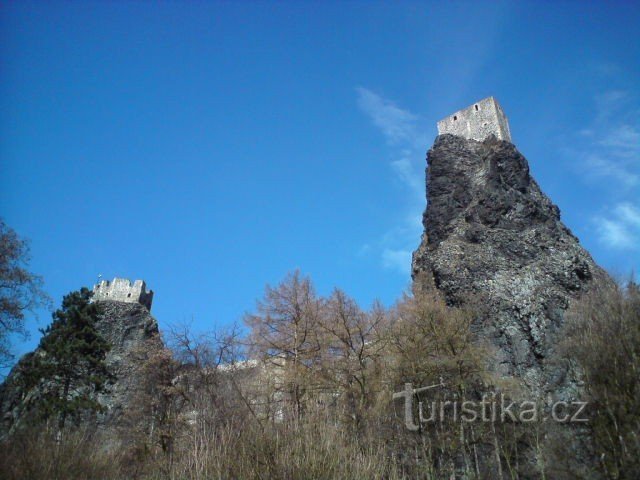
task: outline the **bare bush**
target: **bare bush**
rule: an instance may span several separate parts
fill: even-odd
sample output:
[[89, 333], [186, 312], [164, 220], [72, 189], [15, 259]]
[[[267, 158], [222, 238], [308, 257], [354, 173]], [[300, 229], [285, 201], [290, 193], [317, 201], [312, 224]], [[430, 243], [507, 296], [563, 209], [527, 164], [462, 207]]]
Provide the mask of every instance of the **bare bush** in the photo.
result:
[[[435, 289], [425, 288], [403, 297], [391, 310], [376, 304], [366, 311], [339, 289], [326, 298], [316, 296], [311, 281], [295, 272], [275, 287], [268, 287], [255, 313], [246, 316], [250, 336], [244, 340], [236, 327], [220, 333], [196, 334], [187, 326], [173, 327], [166, 341], [173, 348], [144, 353], [139, 360], [144, 380], [125, 417], [122, 447], [108, 451], [98, 448], [95, 438], [79, 431], [62, 439], [53, 458], [49, 456], [49, 437], [17, 436], [1, 451], [0, 466], [6, 478], [137, 478], [141, 480], [235, 478], [259, 479], [364, 478], [474, 479], [567, 478], [593, 478], [584, 467], [579, 473], [561, 464], [562, 434], [554, 444], [547, 440], [558, 433], [539, 422], [498, 421], [464, 423], [449, 415], [422, 423], [412, 432], [406, 428], [403, 407], [391, 397], [410, 383], [415, 387], [433, 386], [422, 399], [428, 416], [431, 401], [479, 400], [481, 395], [509, 392], [486, 368], [492, 350], [478, 341], [471, 326], [479, 319], [476, 311], [448, 306]], [[615, 480], [638, 477], [638, 379], [640, 334], [640, 294], [635, 284], [625, 288], [595, 291], [576, 306], [568, 319], [564, 349], [567, 358], [581, 369], [585, 387], [595, 408], [589, 427], [604, 476]], [[243, 355], [242, 344], [249, 345], [250, 361]], [[28, 452], [29, 460], [17, 459], [22, 451]], [[412, 413], [420, 418], [416, 401]]]
[[303, 415], [306, 401], [314, 389], [316, 381], [315, 373], [321, 360], [320, 329], [321, 302], [316, 296], [313, 286], [309, 278], [304, 278], [296, 271], [275, 287], [267, 286], [264, 297], [258, 304], [257, 313], [247, 315], [244, 320], [251, 330], [249, 341], [251, 354], [266, 364], [273, 373], [275, 394], [283, 400], [287, 411], [290, 409], [292, 415], [299, 417]]
[[583, 380], [583, 389], [588, 396], [590, 420], [588, 424], [595, 454], [604, 477], [612, 479], [631, 479], [640, 477], [640, 288], [630, 281], [626, 286], [611, 285], [595, 289], [574, 305], [568, 317], [562, 351], [565, 357], [578, 368]]
[[64, 434], [63, 441], [59, 440], [57, 429], [31, 428], [17, 432], [9, 439], [0, 444], [0, 478], [8, 480], [41, 479], [64, 480], [92, 480], [98, 478], [105, 480], [115, 480], [120, 478], [119, 466], [121, 459], [120, 452], [109, 451], [102, 446], [92, 432], [86, 429], [73, 429]]

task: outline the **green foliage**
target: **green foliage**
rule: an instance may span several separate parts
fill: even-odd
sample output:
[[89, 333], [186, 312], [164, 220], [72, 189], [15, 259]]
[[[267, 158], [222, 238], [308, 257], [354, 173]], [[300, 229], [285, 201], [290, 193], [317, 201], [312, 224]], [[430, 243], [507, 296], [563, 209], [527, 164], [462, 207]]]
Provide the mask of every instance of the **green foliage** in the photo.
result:
[[53, 313], [53, 322], [44, 331], [38, 350], [27, 361], [24, 370], [23, 380], [26, 392], [38, 386], [38, 395], [34, 397], [28, 406], [38, 412], [40, 418], [46, 419], [57, 416], [59, 428], [63, 428], [68, 418], [78, 419], [83, 412], [102, 410], [95, 394], [104, 390], [110, 378], [105, 362], [105, 356], [109, 349], [109, 345], [96, 329], [95, 324], [99, 314], [99, 305], [90, 301], [92, 294], [87, 288], [65, 295], [61, 308]]

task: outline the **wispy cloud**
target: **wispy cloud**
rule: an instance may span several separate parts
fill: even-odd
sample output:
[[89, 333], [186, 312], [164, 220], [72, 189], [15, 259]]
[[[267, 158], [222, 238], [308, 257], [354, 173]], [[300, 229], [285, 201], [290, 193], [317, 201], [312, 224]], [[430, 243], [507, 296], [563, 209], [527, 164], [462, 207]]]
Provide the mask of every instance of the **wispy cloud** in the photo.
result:
[[640, 150], [640, 131], [634, 126], [626, 124], [622, 124], [618, 128], [611, 132], [600, 141], [600, 145], [606, 147], [617, 149], [621, 155], [626, 156], [637, 157], [637, 155]]
[[402, 109], [392, 102], [363, 87], [358, 87], [356, 90], [358, 97], [358, 105], [364, 113], [368, 115], [376, 127], [380, 129], [390, 144], [397, 144], [407, 142], [412, 142], [416, 136], [416, 124], [418, 117], [409, 111]]
[[402, 250], [384, 249], [382, 252], [382, 263], [385, 268], [391, 269], [402, 273], [406, 273], [410, 271], [411, 260], [412, 252], [409, 250]]
[[632, 92], [620, 89], [610, 89], [600, 93], [594, 97], [595, 114], [591, 121], [582, 126], [578, 133], [582, 145], [579, 149], [568, 152], [572, 157], [576, 171], [587, 181], [595, 185], [615, 200], [591, 217], [599, 241], [606, 248], [612, 250], [639, 250], [640, 240], [640, 110], [638, 100]]
[[383, 267], [406, 275], [410, 272], [411, 252], [416, 247], [422, 231], [421, 218], [425, 204], [424, 183], [424, 154], [428, 144], [427, 129], [423, 118], [418, 115], [400, 107], [394, 102], [366, 88], [356, 88], [358, 106], [381, 132], [390, 148], [390, 169], [397, 180], [407, 187], [408, 196], [406, 209], [399, 213], [397, 221], [373, 244], [369, 242], [360, 252], [374, 253], [379, 256]]
[[577, 170], [586, 178], [591, 181], [614, 180], [617, 186], [627, 189], [631, 189], [640, 185], [640, 123], [638, 119], [638, 111], [635, 100], [629, 92], [621, 90], [610, 90], [597, 95], [594, 99], [596, 114], [592, 122], [580, 130], [580, 134], [585, 144], [581, 150], [572, 152], [576, 159], [575, 164]]
[[585, 153], [584, 160], [582, 163], [583, 175], [587, 178], [593, 181], [612, 180], [618, 185], [624, 188], [630, 188], [636, 186], [640, 183], [640, 174], [636, 173], [631, 162], [621, 162], [621, 158], [615, 159], [610, 152], [596, 152], [592, 153]]
[[594, 221], [597, 227], [600, 241], [609, 248], [629, 250], [636, 250], [640, 249], [640, 209], [629, 202], [623, 202], [618, 204], [612, 209], [608, 215], [595, 216]]

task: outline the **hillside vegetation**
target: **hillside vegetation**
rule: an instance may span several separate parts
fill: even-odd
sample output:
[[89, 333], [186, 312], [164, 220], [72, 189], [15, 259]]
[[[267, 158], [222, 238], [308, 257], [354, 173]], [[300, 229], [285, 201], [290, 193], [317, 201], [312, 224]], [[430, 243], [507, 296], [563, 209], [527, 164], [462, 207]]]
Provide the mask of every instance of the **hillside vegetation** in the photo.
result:
[[[107, 431], [83, 422], [60, 423], [55, 415], [32, 421], [4, 440], [0, 453], [1, 478], [93, 479], [334, 478], [499, 478], [638, 478], [640, 447], [638, 440], [640, 416], [637, 379], [640, 366], [640, 292], [635, 284], [592, 291], [571, 309], [553, 362], [569, 364], [584, 386], [580, 399], [588, 402], [585, 423], [544, 422], [542, 414], [532, 422], [519, 419], [463, 421], [450, 410], [456, 400], [480, 401], [486, 394], [516, 400], [530, 395], [516, 379], [498, 376], [490, 367], [495, 348], [483, 342], [474, 327], [477, 317], [474, 307], [450, 308], [435, 289], [425, 288], [403, 297], [390, 309], [377, 304], [365, 310], [338, 288], [327, 297], [316, 295], [311, 280], [295, 272], [275, 286], [267, 288], [254, 313], [246, 315], [247, 335], [239, 327], [220, 332], [197, 333], [184, 326], [176, 326], [167, 334], [166, 347], [160, 345], [143, 361], [144, 380], [117, 428]], [[433, 387], [422, 395], [425, 418], [434, 401], [443, 410], [431, 421], [419, 422], [418, 401], [413, 404], [413, 419], [419, 428], [414, 432], [407, 428], [403, 400], [392, 398], [408, 384]], [[537, 407], [542, 413], [550, 407], [541, 400]]]

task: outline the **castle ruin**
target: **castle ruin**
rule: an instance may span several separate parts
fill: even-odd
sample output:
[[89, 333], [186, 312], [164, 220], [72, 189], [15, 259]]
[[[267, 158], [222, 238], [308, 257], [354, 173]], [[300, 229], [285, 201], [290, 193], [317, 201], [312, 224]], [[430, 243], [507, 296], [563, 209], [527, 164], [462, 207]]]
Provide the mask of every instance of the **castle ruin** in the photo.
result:
[[481, 141], [485, 140], [489, 135], [495, 135], [498, 139], [511, 142], [511, 136], [507, 118], [499, 104], [494, 97], [487, 97], [462, 110], [458, 111], [442, 120], [437, 123], [438, 130], [438, 134], [451, 134], [474, 140]]
[[139, 303], [143, 305], [150, 311], [153, 298], [153, 291], [149, 290], [147, 293], [145, 281], [141, 280], [135, 280], [132, 284], [130, 280], [121, 278], [114, 278], [113, 281], [102, 280], [101, 282], [93, 287], [93, 301], [115, 301], [129, 303]]

